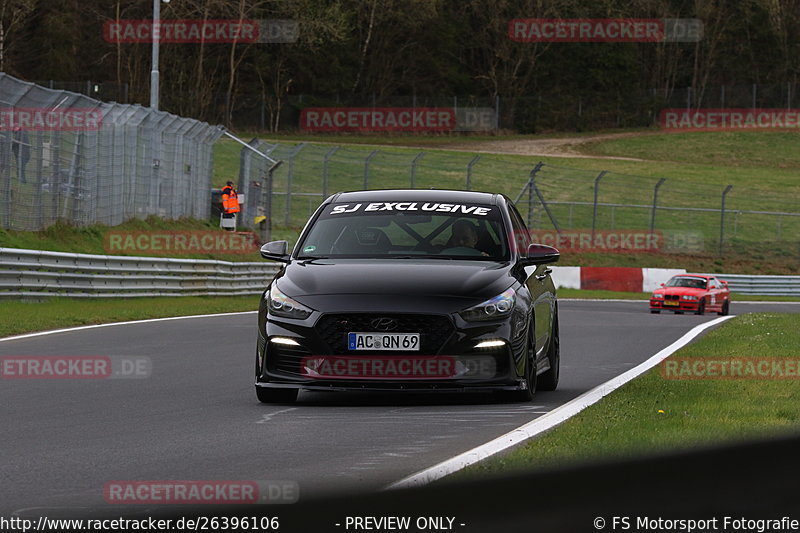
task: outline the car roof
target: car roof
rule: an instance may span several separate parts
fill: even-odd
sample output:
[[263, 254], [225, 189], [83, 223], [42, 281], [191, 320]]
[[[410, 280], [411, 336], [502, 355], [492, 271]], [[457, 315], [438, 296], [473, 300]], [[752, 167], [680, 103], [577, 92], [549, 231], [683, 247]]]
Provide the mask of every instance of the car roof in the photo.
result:
[[688, 273], [684, 274], [678, 274], [672, 277], [689, 277], [696, 278], [711, 279], [716, 277], [711, 275], [705, 274], [691, 274]]
[[377, 189], [343, 192], [337, 193], [329, 198], [329, 202], [358, 202], [403, 201], [451, 202], [499, 205], [502, 195], [496, 193], [456, 190], [434, 189]]

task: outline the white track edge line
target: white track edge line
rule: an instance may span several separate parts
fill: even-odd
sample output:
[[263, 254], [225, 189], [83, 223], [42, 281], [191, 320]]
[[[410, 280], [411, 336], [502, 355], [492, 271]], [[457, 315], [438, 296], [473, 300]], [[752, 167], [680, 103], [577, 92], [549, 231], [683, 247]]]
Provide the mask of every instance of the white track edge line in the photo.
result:
[[724, 316], [694, 327], [677, 340], [637, 366], [602, 384], [559, 407], [493, 440], [391, 484], [384, 488], [387, 490], [409, 488], [422, 486], [469, 466], [531, 438], [563, 422], [598, 401], [618, 388], [652, 368], [690, 342], [703, 331], [734, 317]]
[[24, 339], [47, 335], [77, 331], [98, 328], [145, 323], [152, 322], [189, 319], [200, 318], [205, 318], [236, 315], [257, 313], [257, 311], [246, 311], [242, 312], [219, 313], [211, 314], [179, 316], [157, 318], [118, 322], [114, 322], [72, 327], [17, 335], [8, 337], [0, 338], [0, 342]]

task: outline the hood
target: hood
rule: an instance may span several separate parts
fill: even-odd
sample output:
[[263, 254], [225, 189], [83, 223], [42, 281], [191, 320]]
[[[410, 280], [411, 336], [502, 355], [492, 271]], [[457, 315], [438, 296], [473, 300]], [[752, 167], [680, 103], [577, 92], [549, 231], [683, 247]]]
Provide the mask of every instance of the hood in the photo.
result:
[[654, 291], [654, 293], [658, 293], [666, 295], [690, 295], [699, 296], [703, 295], [707, 292], [706, 289], [701, 289], [686, 287], [662, 287]]
[[405, 299], [446, 297], [484, 300], [496, 296], [515, 283], [510, 271], [512, 264], [505, 262], [448, 260], [432, 259], [395, 259], [383, 261], [351, 259], [347, 260], [321, 260], [294, 261], [288, 265], [276, 281], [281, 290], [287, 295], [312, 306], [317, 297], [329, 297], [333, 295], [361, 295], [373, 297], [388, 296]]

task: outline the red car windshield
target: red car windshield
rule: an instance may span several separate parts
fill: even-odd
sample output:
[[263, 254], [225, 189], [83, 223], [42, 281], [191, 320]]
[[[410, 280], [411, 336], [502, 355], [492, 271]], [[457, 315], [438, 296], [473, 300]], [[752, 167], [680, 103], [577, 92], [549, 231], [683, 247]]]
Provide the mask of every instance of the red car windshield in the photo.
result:
[[706, 279], [702, 278], [682, 277], [674, 277], [668, 281], [665, 286], [668, 287], [684, 287], [698, 289], [706, 289], [707, 283]]

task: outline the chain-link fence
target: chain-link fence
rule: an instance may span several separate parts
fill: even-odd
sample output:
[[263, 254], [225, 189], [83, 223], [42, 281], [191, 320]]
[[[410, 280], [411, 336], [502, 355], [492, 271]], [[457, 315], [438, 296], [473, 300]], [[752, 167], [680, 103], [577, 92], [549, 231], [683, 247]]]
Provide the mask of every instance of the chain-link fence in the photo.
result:
[[[800, 199], [770, 191], [735, 186], [698, 184], [667, 177], [646, 177], [603, 171], [569, 168], [489, 154], [463, 154], [435, 150], [419, 151], [352, 146], [346, 147], [320, 144], [272, 145], [254, 141], [261, 150], [283, 163], [278, 167], [251, 151], [243, 148], [239, 188], [249, 194], [243, 220], [247, 221], [258, 215], [266, 216], [271, 227], [299, 230], [323, 199], [336, 191], [393, 188], [442, 188], [476, 190], [504, 193], [517, 203], [530, 228], [545, 238], [559, 241], [560, 246], [579, 251], [641, 251], [714, 254], [739, 253], [800, 256]], [[265, 227], [262, 236], [269, 239], [269, 227]]]
[[81, 226], [94, 223], [117, 225], [126, 220], [154, 215], [172, 219], [183, 217], [209, 218], [213, 145], [223, 132], [223, 128], [134, 105], [104, 103], [80, 94], [49, 89], [0, 73], [0, 228], [17, 230], [40, 230], [59, 220]]

